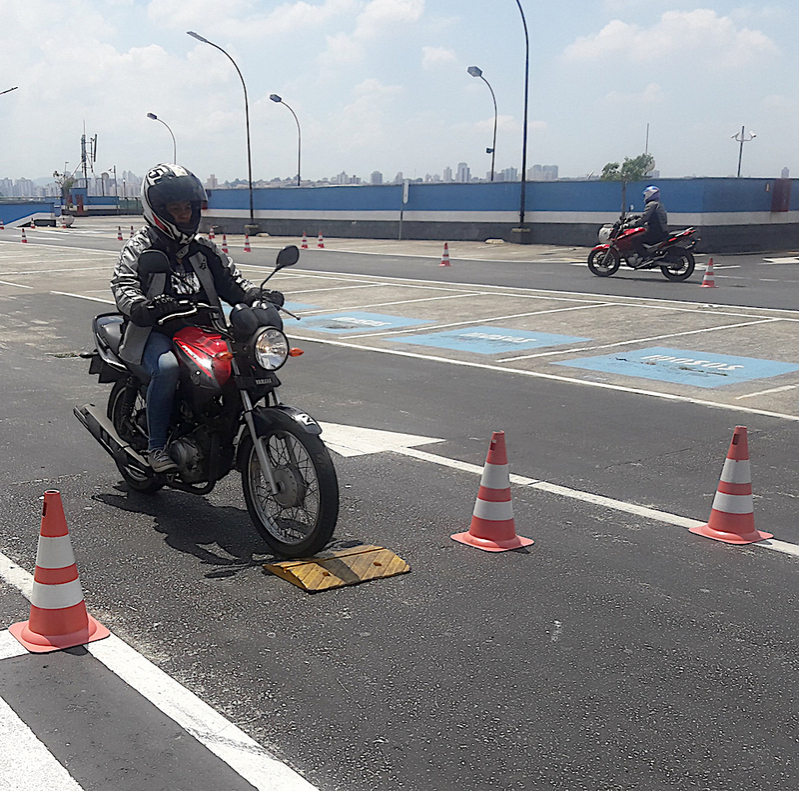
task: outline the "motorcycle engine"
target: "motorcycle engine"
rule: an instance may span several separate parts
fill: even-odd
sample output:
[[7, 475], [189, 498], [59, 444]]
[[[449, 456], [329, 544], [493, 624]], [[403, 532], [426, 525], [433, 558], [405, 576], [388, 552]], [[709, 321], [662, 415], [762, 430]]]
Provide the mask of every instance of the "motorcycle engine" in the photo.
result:
[[189, 434], [172, 442], [169, 447], [169, 453], [179, 468], [181, 479], [187, 483], [195, 483], [207, 480], [208, 476], [207, 469], [211, 443], [211, 433], [206, 427], [201, 426]]

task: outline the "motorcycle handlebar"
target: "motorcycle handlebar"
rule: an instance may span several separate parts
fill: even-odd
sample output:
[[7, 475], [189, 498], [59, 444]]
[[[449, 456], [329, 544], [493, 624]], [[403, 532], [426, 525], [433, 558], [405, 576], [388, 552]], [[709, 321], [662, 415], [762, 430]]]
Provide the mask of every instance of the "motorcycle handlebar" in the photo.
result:
[[204, 309], [218, 313], [219, 311], [216, 307], [203, 303], [197, 303], [183, 302], [182, 304], [186, 305], [186, 309], [169, 314], [156, 321], [158, 325], [162, 325], [167, 322], [177, 318], [185, 317], [193, 315], [199, 312], [199, 310]]

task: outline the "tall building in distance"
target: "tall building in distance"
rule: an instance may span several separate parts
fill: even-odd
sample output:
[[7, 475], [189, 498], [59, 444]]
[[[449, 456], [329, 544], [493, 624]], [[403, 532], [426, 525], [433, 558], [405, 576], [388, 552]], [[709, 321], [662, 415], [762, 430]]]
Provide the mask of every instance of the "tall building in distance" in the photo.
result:
[[456, 178], [457, 182], [462, 183], [467, 183], [471, 181], [471, 174], [470, 169], [466, 162], [461, 162], [457, 164]]
[[206, 189], [217, 189], [219, 185], [218, 180], [215, 174], [210, 174], [204, 185]]
[[558, 179], [558, 165], [541, 165], [537, 164], [529, 168], [527, 174], [527, 180], [532, 181], [554, 181]]
[[375, 185], [383, 185], [383, 174], [379, 171], [373, 171], [370, 177], [370, 184]]
[[443, 179], [444, 183], [451, 183], [453, 180], [453, 172], [451, 167], [448, 166], [443, 169]]

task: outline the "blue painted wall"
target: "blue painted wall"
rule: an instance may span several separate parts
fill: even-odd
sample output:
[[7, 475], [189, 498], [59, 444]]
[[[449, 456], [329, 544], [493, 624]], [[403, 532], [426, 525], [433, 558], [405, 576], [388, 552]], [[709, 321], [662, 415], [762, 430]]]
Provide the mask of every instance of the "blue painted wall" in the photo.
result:
[[0, 201], [0, 218], [6, 226], [15, 223], [23, 224], [19, 221], [24, 221], [33, 216], [39, 214], [44, 214], [60, 216], [61, 212], [60, 203], [55, 202], [53, 198], [49, 200]]
[[[756, 212], [770, 212], [775, 179], [702, 178], [698, 179], [657, 179], [663, 201], [670, 213]], [[375, 186], [280, 187], [253, 190], [254, 210], [363, 211], [399, 211], [402, 206], [402, 185], [381, 185]], [[424, 212], [453, 211], [518, 211], [521, 183], [494, 183], [471, 184], [411, 183], [406, 211]], [[526, 186], [526, 210], [533, 212], [620, 212], [623, 187], [617, 182], [587, 181], [559, 181], [555, 182], [528, 182]], [[249, 206], [248, 189], [216, 189], [209, 192], [209, 215], [216, 209], [245, 211]], [[643, 210], [642, 190], [649, 182], [627, 184], [627, 205], [633, 204], [637, 212]], [[794, 180], [790, 209], [799, 211], [799, 191]]]

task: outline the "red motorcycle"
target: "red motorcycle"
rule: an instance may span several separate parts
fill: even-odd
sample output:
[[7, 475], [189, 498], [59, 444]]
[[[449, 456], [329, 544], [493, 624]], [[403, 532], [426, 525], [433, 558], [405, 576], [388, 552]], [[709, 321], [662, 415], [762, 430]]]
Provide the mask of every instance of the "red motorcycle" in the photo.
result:
[[650, 246], [642, 245], [646, 253], [642, 256], [639, 251], [642, 246], [638, 240], [646, 232], [645, 228], [635, 225], [641, 216], [628, 216], [622, 215], [609, 230], [608, 237], [593, 248], [588, 258], [588, 267], [593, 274], [599, 277], [607, 277], [613, 275], [619, 268], [622, 260], [634, 270], [660, 268], [663, 275], [670, 281], [682, 281], [688, 279], [695, 270], [695, 260], [691, 251], [699, 240], [693, 227], [670, 233], [665, 240]]

